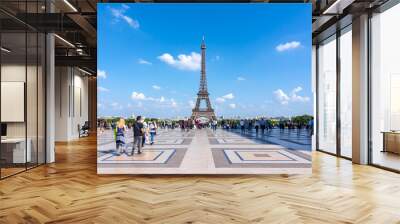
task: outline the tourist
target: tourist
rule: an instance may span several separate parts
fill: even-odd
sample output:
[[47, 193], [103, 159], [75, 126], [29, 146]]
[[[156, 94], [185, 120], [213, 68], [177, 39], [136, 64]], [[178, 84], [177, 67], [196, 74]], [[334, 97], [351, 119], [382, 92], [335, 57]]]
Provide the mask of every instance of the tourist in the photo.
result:
[[147, 122], [144, 121], [144, 118], [142, 118], [143, 120], [143, 125], [144, 133], [142, 139], [142, 148], [143, 148], [146, 142], [146, 138], [148, 138], [149, 133], [148, 126]]
[[216, 131], [218, 122], [217, 121], [216, 119], [212, 121], [212, 128], [214, 132]]
[[264, 118], [261, 118], [260, 122], [259, 122], [261, 130], [261, 132], [263, 135], [266, 127], [266, 120], [265, 122]]
[[312, 118], [308, 123], [309, 135], [312, 136], [313, 135], [314, 127], [314, 122]]
[[188, 118], [188, 120], [185, 120], [185, 129], [187, 133], [190, 129], [191, 122]]
[[115, 131], [116, 149], [116, 153], [118, 156], [121, 155], [122, 152], [125, 153], [125, 134], [126, 130], [125, 121], [123, 118], [120, 118], [120, 119], [116, 126]]
[[256, 133], [258, 136], [259, 127], [260, 125], [259, 120], [255, 120], [255, 127]]
[[245, 132], [249, 129], [250, 125], [249, 121], [250, 120], [246, 119], [245, 118], [244, 125]]
[[154, 137], [156, 134], [157, 125], [156, 124], [153, 120], [152, 123], [151, 121], [149, 125], [150, 141], [150, 145], [153, 145], [154, 143]]
[[243, 119], [241, 119], [240, 122], [241, 132], [243, 133], [245, 129], [245, 123]]
[[185, 121], [183, 120], [179, 120], [179, 125], [181, 129], [182, 132], [185, 131]]
[[135, 150], [136, 147], [139, 155], [141, 153], [142, 143], [145, 130], [144, 132], [144, 130], [143, 121], [141, 116], [137, 116], [136, 121], [133, 127], [134, 140], [132, 150], [131, 156], [132, 155], [133, 157]]

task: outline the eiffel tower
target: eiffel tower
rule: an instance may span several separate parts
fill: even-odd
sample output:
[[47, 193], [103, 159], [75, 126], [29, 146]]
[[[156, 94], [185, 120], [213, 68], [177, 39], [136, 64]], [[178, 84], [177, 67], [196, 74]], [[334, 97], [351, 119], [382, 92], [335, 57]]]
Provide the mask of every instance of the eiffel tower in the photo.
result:
[[[203, 35], [203, 38], [201, 46], [201, 75], [199, 92], [197, 94], [197, 99], [196, 103], [195, 108], [192, 109], [192, 119], [205, 118], [209, 119], [207, 120], [212, 120], [216, 119], [216, 117], [213, 109], [212, 109], [207, 88], [206, 72], [205, 65], [205, 53], [206, 47], [204, 37]], [[206, 106], [206, 108], [200, 108], [201, 102], [204, 101]]]

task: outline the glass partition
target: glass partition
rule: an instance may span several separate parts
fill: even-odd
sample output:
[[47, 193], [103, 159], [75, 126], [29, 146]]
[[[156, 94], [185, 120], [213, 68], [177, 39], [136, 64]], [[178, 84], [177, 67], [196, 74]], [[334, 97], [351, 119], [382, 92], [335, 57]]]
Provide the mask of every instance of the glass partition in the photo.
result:
[[400, 170], [400, 102], [399, 98], [400, 94], [400, 65], [399, 61], [400, 43], [399, 45], [400, 35], [398, 23], [400, 20], [400, 4], [399, 4], [379, 14], [374, 15], [371, 20], [372, 48], [371, 97], [371, 109], [370, 113], [372, 125], [371, 126], [371, 138], [372, 142], [371, 157], [371, 162], [374, 164], [396, 170]]
[[[46, 40], [44, 34], [22, 22], [17, 20], [11, 16], [0, 12], [0, 45], [1, 49], [0, 66], [1, 95], [0, 100], [1, 141], [0, 148], [0, 178], [4, 178], [41, 164], [45, 163], [45, 69], [45, 60], [46, 56], [45, 49]], [[19, 13], [39, 13], [43, 11], [43, 7], [44, 1], [36, 1], [32, 2], [20, 1], [0, 2], [0, 7], [5, 7], [9, 10], [14, 10]]]
[[36, 32], [32, 32], [28, 31], [27, 34], [27, 83], [26, 92], [27, 128], [27, 151], [30, 152], [29, 155], [30, 157], [27, 164], [27, 168], [33, 167], [37, 165], [37, 156], [38, 158], [37, 149], [38, 143], [37, 139], [38, 125], [38, 109], [37, 104], [38, 94], [38, 90], [37, 86], [38, 82], [38, 69], [37, 65], [38, 61], [38, 51], [37, 47], [38, 43], [38, 36]]
[[1, 124], [2, 128], [1, 139], [1, 154], [2, 168], [1, 172], [2, 178], [26, 170], [26, 162], [30, 162], [31, 152], [26, 150], [27, 144], [26, 127], [26, 112], [25, 108], [26, 90], [26, 77], [27, 73], [26, 60], [27, 56], [26, 47], [26, 32], [21, 32], [3, 33], [1, 35], [1, 45], [2, 49], [1, 64], [1, 104], [0, 108], [1, 112]]
[[45, 146], [46, 148], [45, 141], [45, 123], [46, 125], [45, 117], [46, 113], [45, 111], [46, 87], [45, 80], [46, 82], [45, 75], [46, 56], [45, 47], [46, 43], [45, 34], [41, 33], [38, 33], [38, 56], [37, 73], [38, 71], [37, 80], [37, 88], [38, 92], [37, 99], [37, 127], [38, 131], [37, 136], [37, 161], [38, 165], [45, 163], [46, 155]]
[[352, 158], [352, 34], [351, 25], [341, 31], [340, 42], [340, 102], [340, 141], [341, 145], [340, 150], [341, 155], [348, 158]]
[[332, 153], [336, 153], [336, 82], [336, 36], [334, 35], [319, 45], [318, 50], [318, 100], [317, 104], [318, 110], [318, 117], [317, 121], [318, 129], [318, 149], [321, 150]]

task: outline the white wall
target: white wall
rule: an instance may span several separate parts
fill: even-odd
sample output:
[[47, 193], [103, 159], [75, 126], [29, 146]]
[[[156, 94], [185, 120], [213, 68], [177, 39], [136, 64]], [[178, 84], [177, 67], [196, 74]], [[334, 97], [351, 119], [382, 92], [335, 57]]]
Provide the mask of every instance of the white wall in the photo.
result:
[[[27, 66], [19, 64], [3, 64], [1, 67], [1, 81], [6, 82], [22, 82], [26, 83], [26, 71], [29, 74], [36, 73], [36, 67], [32, 66]], [[25, 130], [26, 122], [7, 122], [7, 131], [8, 137], [25, 137]], [[28, 106], [35, 107], [36, 109], [36, 88], [27, 88], [27, 95], [28, 99], [27, 99]], [[36, 123], [37, 117], [36, 113], [28, 113], [31, 112], [28, 108], [27, 110], [28, 122], [34, 121], [34, 124], [28, 123], [28, 133], [31, 128], [36, 129]], [[33, 85], [36, 86], [36, 80], [29, 80], [29, 85]], [[0, 108], [3, 110], [7, 110], [7, 108]], [[28, 105], [33, 102], [34, 102], [34, 105]], [[28, 75], [28, 80], [30, 77]], [[24, 108], [21, 109], [24, 110]], [[29, 132], [28, 135], [29, 138]]]
[[[44, 75], [40, 66], [39, 67], [35, 66], [15, 63], [10, 63], [1, 65], [2, 85], [3, 86], [4, 82], [18, 82], [26, 84], [18, 91], [20, 92], [12, 94], [20, 94], [24, 95], [20, 97], [23, 102], [19, 102], [20, 106], [12, 108], [9, 106], [2, 105], [2, 114], [7, 113], [19, 113], [22, 120], [15, 122], [3, 122], [7, 124], [7, 138], [25, 138], [26, 135], [28, 139], [28, 146], [31, 150], [32, 162], [44, 163], [45, 155], [44, 157], [45, 143], [44, 138], [45, 132], [44, 128], [45, 124], [44, 113], [44, 97], [45, 90], [43, 89], [44, 85], [43, 79]], [[2, 88], [2, 98], [11, 98], [6, 95], [11, 93], [6, 91]], [[26, 100], [25, 97], [25, 87], [26, 85]], [[26, 120], [25, 117], [25, 112], [26, 114]]]
[[[26, 69], [25, 64], [23, 65], [13, 64], [9, 64], [7, 65], [2, 65], [1, 68], [1, 80], [4, 81], [12, 81], [25, 82]], [[25, 137], [25, 122], [8, 122], [7, 125], [7, 137]], [[5, 108], [1, 108], [1, 110], [8, 110]]]
[[68, 104], [69, 98], [69, 94], [68, 96], [69, 91], [68, 89], [70, 84], [69, 69], [66, 67], [56, 67], [55, 70], [55, 141], [68, 141], [68, 133], [70, 132], [69, 127], [68, 121], [69, 113], [69, 102]]
[[83, 125], [88, 119], [88, 78], [75, 68], [69, 67], [56, 67], [55, 98], [55, 141], [69, 141], [79, 138], [78, 125]]

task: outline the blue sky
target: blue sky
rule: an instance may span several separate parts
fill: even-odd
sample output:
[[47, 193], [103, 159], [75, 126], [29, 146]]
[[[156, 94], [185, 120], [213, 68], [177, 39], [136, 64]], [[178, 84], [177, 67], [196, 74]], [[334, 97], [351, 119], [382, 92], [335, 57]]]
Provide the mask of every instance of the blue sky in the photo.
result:
[[203, 34], [207, 45], [206, 58], [206, 71], [211, 102], [218, 116], [230, 117], [235, 116], [247, 117], [260, 116], [289, 116], [305, 114], [312, 114], [313, 104], [311, 89], [311, 4], [305, 4], [131, 4], [103, 3], [98, 5], [98, 116], [123, 116], [140, 115], [161, 118], [189, 117], [192, 109], [199, 86], [200, 72], [200, 46]]

